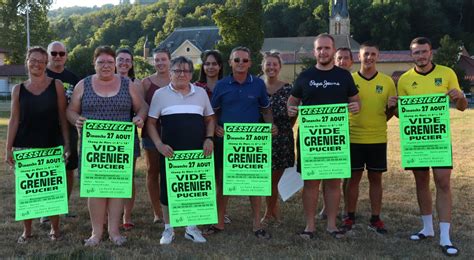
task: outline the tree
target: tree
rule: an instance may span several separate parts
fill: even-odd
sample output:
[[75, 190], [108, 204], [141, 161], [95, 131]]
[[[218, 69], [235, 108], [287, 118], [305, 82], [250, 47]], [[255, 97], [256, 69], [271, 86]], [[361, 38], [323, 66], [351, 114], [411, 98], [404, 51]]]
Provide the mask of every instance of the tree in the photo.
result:
[[80, 45], [78, 45], [69, 53], [68, 60], [68, 67], [72, 69], [81, 79], [89, 75], [94, 74], [93, 60], [93, 56], [94, 48], [89, 47]]
[[470, 92], [470, 88], [469, 81], [465, 80], [465, 72], [462, 68], [458, 66], [458, 64], [462, 49], [462, 42], [451, 38], [449, 35], [444, 35], [439, 42], [440, 46], [437, 50], [434, 56], [433, 60], [435, 63], [443, 65], [451, 68], [455, 71], [458, 78], [459, 83], [462, 89], [466, 92]]
[[26, 31], [26, 12], [29, 8], [30, 28], [30, 46], [37, 45], [45, 46], [51, 41], [51, 34], [49, 30], [49, 23], [47, 18], [47, 14], [51, 1], [47, 0], [43, 0], [29, 1], [29, 5], [27, 5], [26, 0], [11, 0], [7, 1], [0, 1], [0, 30], [1, 34], [0, 41], [0, 47], [8, 50], [10, 53], [5, 63], [12, 64], [19, 64], [23, 62], [26, 51], [27, 40]]
[[252, 66], [250, 70], [251, 73], [256, 74], [261, 70], [259, 68], [262, 58], [260, 51], [263, 45], [264, 37], [262, 18], [263, 13], [261, 0], [251, 0], [245, 1], [239, 0], [230, 0], [226, 2], [225, 6], [221, 6], [213, 16], [214, 19], [219, 29], [222, 40], [218, 43], [217, 47], [221, 52], [225, 60], [227, 58], [234, 47], [241, 46], [248, 47], [251, 51]]
[[135, 56], [134, 59], [134, 66], [135, 74], [136, 78], [140, 79], [144, 79], [144, 78], [149, 76], [155, 72], [155, 71], [154, 67], [147, 62], [143, 57], [139, 56]]

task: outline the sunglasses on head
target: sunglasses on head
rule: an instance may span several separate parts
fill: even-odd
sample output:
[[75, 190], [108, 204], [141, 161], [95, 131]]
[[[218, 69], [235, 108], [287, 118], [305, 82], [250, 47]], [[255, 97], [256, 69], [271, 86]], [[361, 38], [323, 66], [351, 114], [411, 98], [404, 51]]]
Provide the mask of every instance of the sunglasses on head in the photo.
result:
[[243, 63], [248, 63], [250, 60], [246, 58], [241, 59], [239, 58], [235, 58], [232, 60], [236, 63], [240, 63], [241, 60]]
[[54, 57], [58, 55], [61, 57], [63, 57], [67, 54], [64, 52], [59, 52], [53, 51], [49, 53], [52, 54], [50, 55]]

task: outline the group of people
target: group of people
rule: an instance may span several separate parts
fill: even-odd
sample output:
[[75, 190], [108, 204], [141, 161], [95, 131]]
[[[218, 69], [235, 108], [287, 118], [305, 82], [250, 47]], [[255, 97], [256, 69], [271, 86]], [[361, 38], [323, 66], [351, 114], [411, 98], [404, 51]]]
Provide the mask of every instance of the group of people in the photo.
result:
[[[223, 196], [223, 140], [225, 123], [272, 123], [272, 194], [266, 198], [266, 211], [261, 217], [262, 197], [249, 196], [252, 213], [252, 231], [258, 239], [268, 239], [272, 236], [266, 229], [267, 225], [281, 226], [277, 185], [284, 171], [295, 164], [293, 129], [300, 105], [314, 105], [347, 103], [350, 114], [351, 160], [352, 176], [343, 180], [344, 214], [342, 225], [338, 226], [337, 219], [341, 194], [341, 179], [317, 180], [305, 180], [302, 196], [306, 228], [297, 234], [304, 239], [312, 239], [315, 235], [315, 219], [320, 183], [323, 187], [324, 207], [319, 216], [327, 219], [327, 232], [336, 238], [342, 238], [354, 226], [359, 186], [364, 170], [368, 171], [372, 214], [368, 227], [379, 234], [388, 233], [380, 217], [382, 204], [382, 175], [387, 169], [387, 122], [393, 115], [398, 116], [397, 103], [397, 90], [393, 81], [389, 76], [377, 71], [376, 65], [379, 54], [378, 46], [369, 42], [363, 43], [359, 49], [360, 70], [351, 74], [352, 54], [348, 48], [336, 49], [334, 40], [329, 34], [320, 34], [314, 40], [314, 54], [317, 61], [316, 65], [300, 73], [293, 86], [278, 77], [283, 63], [278, 52], [268, 52], [263, 55], [261, 78], [250, 74], [251, 52], [247, 47], [236, 47], [231, 51], [228, 63], [233, 73], [223, 78], [224, 57], [216, 50], [205, 51], [202, 55], [202, 63], [198, 82], [191, 83], [195, 64], [184, 56], [172, 58], [167, 49], [155, 49], [153, 53], [155, 73], [142, 80], [135, 79], [132, 53], [126, 49], [113, 50], [106, 46], [97, 47], [93, 57], [95, 73], [79, 81], [75, 75], [65, 68], [67, 53], [65, 46], [59, 42], [50, 43], [47, 50], [41, 47], [31, 47], [25, 55], [29, 79], [12, 89], [12, 107], [6, 147], [6, 161], [13, 165], [12, 152], [16, 149], [56, 147], [63, 144], [67, 163], [68, 197], [72, 190], [74, 170], [80, 166], [78, 144], [84, 122], [89, 119], [133, 122], [141, 131], [147, 166], [146, 184], [154, 215], [153, 223], [165, 223], [160, 244], [170, 244], [175, 236], [169, 217], [166, 180], [165, 157], [172, 157], [174, 151], [201, 149], [207, 155], [214, 153], [218, 212], [218, 223], [209, 226], [202, 232], [197, 226], [186, 226], [185, 238], [197, 242], [206, 242], [206, 237], [223, 232], [230, 221], [226, 208], [230, 196]], [[432, 63], [432, 49], [429, 39], [420, 37], [413, 40], [409, 46], [416, 66], [401, 76], [398, 85], [398, 96], [440, 93], [446, 93], [461, 111], [467, 108], [467, 101], [460, 90], [455, 73], [446, 67]], [[135, 195], [134, 185], [131, 199], [109, 198], [88, 198], [88, 205], [93, 234], [83, 242], [87, 246], [96, 246], [101, 242], [105, 224], [112, 244], [121, 245], [127, 241], [119, 229], [133, 230], [132, 212]], [[452, 165], [432, 168], [438, 196], [436, 202], [440, 223], [440, 244], [445, 255], [456, 255], [460, 252], [450, 241], [451, 203], [450, 176]], [[412, 169], [416, 180], [417, 194], [423, 221], [423, 229], [411, 236], [411, 240], [418, 241], [434, 236], [432, 216], [429, 167]], [[51, 223], [50, 239], [60, 239], [59, 216], [48, 216]], [[27, 243], [31, 238], [32, 220], [25, 220], [23, 233], [17, 243]], [[140, 155], [139, 139], [135, 138], [134, 160]], [[442, 78], [442, 86], [435, 86], [434, 79]], [[297, 148], [297, 167], [300, 172], [300, 154]], [[418, 82], [421, 87], [413, 88], [412, 81]]]

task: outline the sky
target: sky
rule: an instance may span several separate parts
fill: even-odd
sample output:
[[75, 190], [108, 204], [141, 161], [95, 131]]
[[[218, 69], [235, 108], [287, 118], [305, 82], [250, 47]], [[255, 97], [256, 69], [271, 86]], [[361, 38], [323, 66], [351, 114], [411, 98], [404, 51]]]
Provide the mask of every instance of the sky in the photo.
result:
[[95, 5], [100, 6], [104, 5], [105, 4], [118, 4], [120, 0], [82, 0], [78, 1], [72, 0], [53, 0], [53, 5], [52, 3], [51, 9], [56, 9], [60, 7], [82, 6], [86, 6], [91, 7]]

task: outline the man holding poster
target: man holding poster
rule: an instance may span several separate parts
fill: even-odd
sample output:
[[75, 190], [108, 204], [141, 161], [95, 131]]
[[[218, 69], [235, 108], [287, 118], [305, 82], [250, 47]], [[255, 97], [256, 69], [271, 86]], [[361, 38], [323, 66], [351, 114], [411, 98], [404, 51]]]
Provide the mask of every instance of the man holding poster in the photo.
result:
[[[353, 80], [351, 74], [347, 71], [334, 65], [335, 44], [333, 37], [328, 34], [320, 34], [315, 38], [314, 45], [314, 54], [317, 60], [317, 64], [300, 74], [296, 81], [288, 102], [288, 115], [295, 118], [298, 114], [298, 105], [319, 105], [349, 103], [348, 108], [349, 112], [354, 113], [358, 112], [360, 106], [358, 92]], [[298, 234], [304, 239], [311, 239], [314, 237], [315, 225], [315, 217], [319, 191], [320, 179], [304, 180], [303, 197], [303, 205], [306, 222], [306, 228]], [[344, 232], [338, 229], [336, 225], [336, 216], [339, 208], [341, 179], [325, 179], [326, 193], [325, 204], [328, 218], [327, 227], [327, 231], [336, 238], [343, 238]], [[298, 148], [298, 171], [301, 172], [301, 153]]]
[[[167, 185], [167, 174], [174, 174], [174, 170], [168, 172], [164, 156], [171, 162], [177, 160], [181, 157], [203, 159], [201, 155], [188, 151], [186, 156], [176, 151], [185, 150], [204, 150], [204, 156], [212, 155], [215, 121], [213, 115], [214, 113], [205, 90], [191, 84], [193, 69], [193, 62], [186, 57], [180, 56], [171, 60], [170, 67], [171, 82], [168, 86], [158, 89], [153, 95], [146, 125], [148, 133], [161, 156], [160, 167], [160, 180], [161, 190], [160, 199], [162, 206], [165, 228], [159, 243], [163, 245], [170, 244], [174, 239], [174, 230], [170, 223], [170, 211], [168, 205], [168, 186], [174, 192], [186, 192], [187, 196], [207, 196], [213, 185], [204, 177], [198, 177], [199, 181], [175, 182], [171, 185]], [[185, 238], [198, 243], [206, 242], [199, 229], [194, 225], [186, 226]], [[160, 120], [161, 134], [157, 132], [156, 125], [158, 119]], [[204, 174], [194, 174], [194, 176], [203, 176]], [[194, 159], [191, 163], [196, 163]]]
[[[463, 111], [467, 108], [467, 101], [460, 89], [457, 77], [454, 71], [450, 68], [432, 63], [432, 46], [429, 38], [419, 37], [412, 40], [410, 45], [411, 55], [414, 59], [415, 67], [404, 73], [400, 78], [398, 82], [398, 92], [400, 97], [405, 96], [436, 94], [445, 94], [454, 102], [458, 110]], [[432, 167], [437, 196], [436, 201], [436, 207], [439, 215], [440, 239], [440, 245], [443, 253], [449, 256], [457, 255], [459, 251], [452, 243], [450, 239], [450, 228], [452, 204], [450, 181], [452, 164], [439, 167]], [[434, 237], [432, 214], [432, 203], [431, 192], [429, 187], [430, 179], [430, 167], [419, 167], [415, 168], [409, 168], [413, 171], [416, 183], [417, 196], [423, 223], [423, 229], [416, 233], [409, 238], [414, 241], [419, 241], [429, 237]]]
[[[218, 189], [218, 224], [209, 227], [205, 233], [208, 235], [214, 234], [224, 230], [224, 216], [228, 200], [228, 196], [223, 196], [223, 156], [224, 152], [223, 147], [224, 123], [259, 123], [262, 115], [265, 123], [272, 123], [273, 119], [265, 84], [262, 80], [250, 74], [249, 70], [251, 66], [251, 54], [248, 48], [240, 46], [233, 49], [230, 54], [229, 63], [232, 69], [232, 75], [226, 77], [219, 81], [215, 87], [211, 101], [212, 105], [218, 116], [218, 123], [216, 130], [216, 158], [217, 168], [222, 170], [216, 173]], [[257, 238], [269, 239], [271, 236], [262, 227], [260, 220], [261, 196], [249, 196], [252, 208], [253, 226], [253, 232]], [[276, 134], [277, 130], [274, 124], [271, 129], [272, 134]]]

